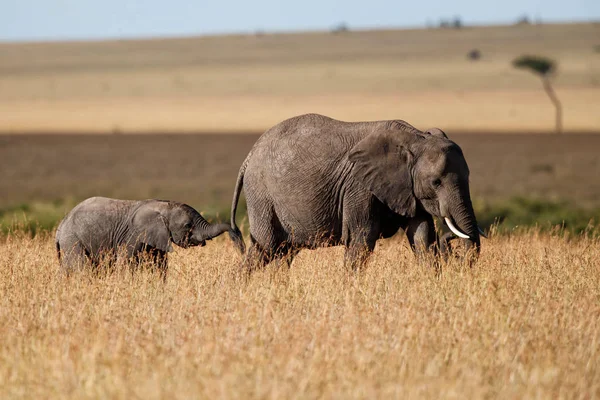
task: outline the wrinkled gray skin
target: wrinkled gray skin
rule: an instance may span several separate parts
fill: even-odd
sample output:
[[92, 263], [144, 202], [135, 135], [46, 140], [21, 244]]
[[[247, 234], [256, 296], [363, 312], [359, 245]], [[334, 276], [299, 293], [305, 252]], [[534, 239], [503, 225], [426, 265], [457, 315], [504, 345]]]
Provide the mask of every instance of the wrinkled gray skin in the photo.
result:
[[167, 267], [167, 253], [172, 251], [172, 242], [183, 248], [195, 246], [204, 246], [206, 241], [211, 239], [230, 229], [228, 224], [210, 224], [193, 208], [185, 204], [170, 201], [154, 200], [133, 201], [129, 200], [120, 200], [101, 197], [92, 197], [80, 203], [61, 221], [56, 234], [56, 243], [59, 261], [64, 272], [69, 273], [89, 262], [96, 267], [102, 259], [110, 263], [116, 261], [118, 249], [123, 248], [125, 257], [131, 261], [139, 261], [142, 253], [147, 253], [165, 277]]
[[[342, 245], [346, 246], [345, 263], [355, 269], [361, 266], [374, 248], [377, 239], [391, 237], [400, 229], [405, 230], [409, 241], [418, 258], [425, 259], [428, 251], [436, 249], [437, 237], [432, 216], [451, 218], [457, 228], [471, 238], [465, 241], [473, 256], [479, 253], [480, 238], [469, 192], [469, 170], [461, 149], [436, 127], [423, 133], [402, 120], [349, 123], [314, 114], [308, 114], [285, 120], [264, 133], [255, 144], [240, 169], [233, 198], [231, 224], [234, 232], [239, 232], [235, 222], [236, 208], [242, 185], [246, 195], [250, 227], [251, 243], [243, 264], [250, 269], [278, 259], [285, 259], [289, 264], [299, 249], [325, 245]], [[444, 244], [450, 242], [446, 236]], [[243, 254], [243, 246], [238, 246]]]

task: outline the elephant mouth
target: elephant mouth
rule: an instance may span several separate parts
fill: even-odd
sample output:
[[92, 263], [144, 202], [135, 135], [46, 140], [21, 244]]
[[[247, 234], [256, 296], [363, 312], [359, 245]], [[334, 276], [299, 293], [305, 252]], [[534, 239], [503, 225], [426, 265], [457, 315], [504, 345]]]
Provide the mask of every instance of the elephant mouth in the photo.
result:
[[204, 247], [206, 244], [206, 240], [203, 240], [189, 239], [186, 243], [188, 247]]
[[194, 247], [203, 247], [206, 245], [206, 241], [205, 240], [199, 241], [193, 239], [189, 239], [183, 243], [181, 247], [185, 248]]

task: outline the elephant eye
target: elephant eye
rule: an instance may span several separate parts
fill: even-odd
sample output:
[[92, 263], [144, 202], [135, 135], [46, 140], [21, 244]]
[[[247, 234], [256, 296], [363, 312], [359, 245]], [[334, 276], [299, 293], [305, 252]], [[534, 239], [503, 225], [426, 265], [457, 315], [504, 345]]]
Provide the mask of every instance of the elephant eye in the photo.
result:
[[436, 179], [432, 181], [432, 185], [435, 187], [439, 187], [441, 185], [441, 181], [440, 179]]

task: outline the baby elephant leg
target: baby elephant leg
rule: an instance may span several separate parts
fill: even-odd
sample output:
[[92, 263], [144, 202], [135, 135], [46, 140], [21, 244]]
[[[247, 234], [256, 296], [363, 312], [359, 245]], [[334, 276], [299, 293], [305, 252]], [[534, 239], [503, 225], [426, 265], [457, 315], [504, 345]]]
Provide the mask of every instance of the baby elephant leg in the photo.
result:
[[153, 249], [150, 253], [151, 261], [157, 269], [163, 281], [166, 282], [166, 278], [168, 266], [168, 252], [158, 249]]
[[71, 243], [62, 243], [59, 250], [60, 264], [61, 266], [60, 271], [68, 276], [74, 272], [83, 269], [90, 261], [85, 249], [77, 240]]
[[166, 277], [168, 265], [168, 261], [167, 252], [153, 247], [146, 247], [145, 249], [135, 252], [133, 258], [138, 267], [141, 266], [147, 266], [154, 270], [158, 271], [162, 279], [166, 282]]

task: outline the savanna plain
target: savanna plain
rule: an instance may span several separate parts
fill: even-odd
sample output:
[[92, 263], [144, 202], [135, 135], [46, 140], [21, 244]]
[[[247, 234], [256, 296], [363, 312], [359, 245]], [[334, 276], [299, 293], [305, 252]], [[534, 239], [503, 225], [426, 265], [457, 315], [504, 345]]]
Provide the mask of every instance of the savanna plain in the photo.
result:
[[[431, 30], [275, 35], [86, 43], [0, 44], [4, 60], [0, 73], [0, 219], [0, 398], [600, 398], [600, 180], [598, 100], [600, 65], [594, 47], [598, 24]], [[454, 258], [442, 263], [440, 270], [416, 262], [403, 233], [379, 242], [366, 267], [356, 274], [344, 268], [342, 247], [300, 251], [290, 268], [273, 265], [248, 275], [238, 268], [241, 258], [225, 235], [200, 248], [179, 249], [170, 255], [167, 282], [147, 268], [130, 269], [122, 264], [94, 275], [85, 270], [66, 279], [59, 274], [53, 235], [57, 223], [75, 203], [94, 194], [122, 198], [163, 198], [188, 202], [211, 220], [227, 220], [237, 171], [261, 130], [285, 118], [306, 112], [317, 112], [348, 120], [402, 118], [422, 128], [439, 125], [460, 145], [469, 164], [472, 197], [480, 225], [488, 232], [477, 264], [470, 269]], [[565, 106], [565, 135], [552, 135], [553, 111], [536, 78], [510, 68], [511, 57], [540, 47], [562, 63], [555, 84]], [[463, 55], [475, 46], [483, 51], [481, 63], [468, 62]], [[248, 225], [243, 204], [237, 219], [247, 236]]]
[[[344, 268], [341, 247], [302, 251], [289, 269], [273, 266], [247, 276], [239, 270], [240, 257], [227, 237], [220, 237], [201, 248], [174, 251], [166, 284], [147, 268], [131, 272], [122, 266], [99, 277], [84, 271], [67, 280], [59, 275], [53, 233], [56, 222], [80, 198], [99, 194], [124, 198], [167, 197], [189, 202], [211, 219], [227, 220], [232, 187], [238, 168], [257, 136], [251, 135], [20, 135], [0, 137], [0, 163], [5, 178], [0, 182], [5, 197], [3, 226], [8, 229], [0, 240], [0, 398], [58, 397], [63, 398], [312, 398], [316, 397], [359, 398], [392, 397], [413, 398], [494, 397], [593, 398], [600, 395], [600, 246], [597, 231], [597, 187], [599, 135], [473, 135], [457, 134], [452, 137], [460, 144], [470, 165], [474, 201], [490, 239], [483, 240], [480, 260], [471, 270], [452, 259], [439, 270], [417, 264], [403, 234], [380, 241], [364, 272], [352, 273]], [[589, 204], [590, 210], [575, 219], [585, 224], [583, 232], [574, 232], [564, 225], [559, 203], [547, 203], [554, 198]], [[538, 228], [516, 228], [508, 222], [525, 218], [538, 218]], [[248, 231], [243, 211], [237, 221]], [[506, 221], [490, 226], [505, 211]], [[547, 221], [557, 217], [555, 229]]]
[[[553, 107], [542, 88], [540, 79], [528, 72], [515, 69], [511, 61], [524, 54], [536, 54], [554, 59], [559, 65], [552, 82], [564, 108], [564, 129], [571, 132], [589, 132], [598, 130], [600, 99], [600, 23], [468, 27], [461, 29], [424, 29], [331, 33], [263, 34], [145, 40], [120, 40], [89, 42], [24, 43], [0, 43], [0, 132], [193, 132], [260, 132], [290, 116], [314, 112], [345, 120], [403, 119], [422, 129], [434, 126], [452, 130], [519, 132], [546, 132], [554, 128]], [[480, 51], [481, 59], [472, 62], [466, 55], [473, 50]]]

